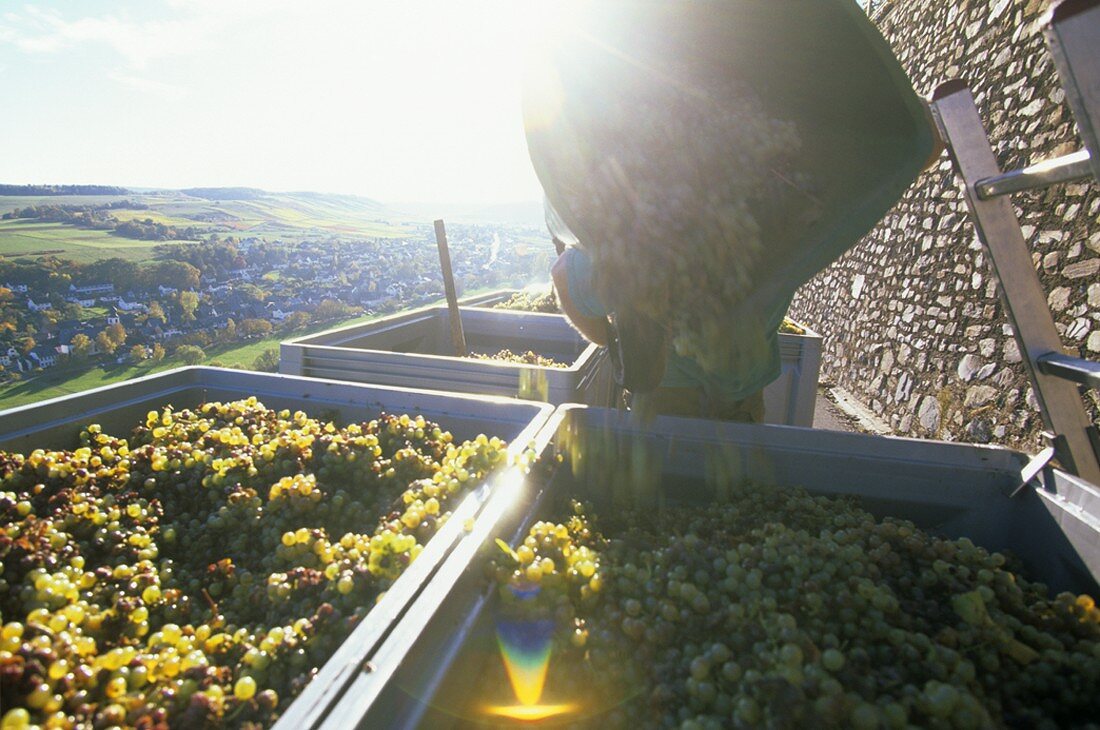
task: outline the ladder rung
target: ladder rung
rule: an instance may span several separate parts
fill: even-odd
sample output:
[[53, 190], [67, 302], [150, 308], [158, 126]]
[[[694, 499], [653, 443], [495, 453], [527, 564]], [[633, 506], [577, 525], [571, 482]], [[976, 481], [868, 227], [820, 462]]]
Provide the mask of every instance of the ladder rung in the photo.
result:
[[1091, 177], [1092, 173], [1089, 150], [1081, 150], [1071, 154], [1034, 164], [1027, 167], [980, 180], [974, 185], [979, 199], [986, 200], [999, 196], [1029, 190], [1045, 188], [1059, 183], [1070, 182]]
[[1095, 388], [1100, 388], [1100, 363], [1059, 353], [1049, 353], [1038, 358], [1037, 362], [1040, 372]]

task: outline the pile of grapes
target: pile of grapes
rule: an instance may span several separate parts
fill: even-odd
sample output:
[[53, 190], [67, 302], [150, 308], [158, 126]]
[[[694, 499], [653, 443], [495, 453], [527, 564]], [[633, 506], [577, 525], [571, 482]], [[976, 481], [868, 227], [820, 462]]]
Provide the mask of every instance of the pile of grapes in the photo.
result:
[[568, 364], [557, 361], [552, 358], [542, 356], [532, 351], [528, 351], [524, 353], [514, 353], [508, 349], [503, 349], [495, 354], [486, 354], [473, 352], [468, 356], [474, 359], [500, 361], [518, 364], [534, 365], [543, 367], [560, 368], [569, 368]]
[[780, 333], [802, 335], [806, 334], [806, 329], [788, 317], [785, 316], [778, 330]]
[[[1023, 579], [1002, 554], [990, 553], [966, 540], [936, 539], [903, 520], [876, 520], [852, 501], [754, 485], [726, 503], [702, 509], [618, 510], [600, 523], [578, 502], [561, 523], [539, 522], [516, 550], [495, 551], [490, 570], [500, 589], [499, 621], [556, 626], [543, 704], [573, 703], [571, 722], [591, 727], [774, 728], [831, 727], [877, 728], [1096, 727], [1100, 711], [1100, 614], [1091, 597], [1064, 593], [1050, 600], [1045, 586]], [[505, 703], [508, 682], [498, 670], [484, 690]]]
[[505, 443], [485, 436], [459, 444], [437, 425], [417, 416], [380, 415], [376, 420], [342, 427], [295, 412], [275, 412], [251, 398], [231, 403], [208, 403], [193, 410], [152, 411], [126, 440], [88, 426], [77, 450], [0, 453], [0, 668], [4, 727], [203, 727], [222, 723], [240, 726], [270, 724], [421, 550], [467, 487], [508, 459]]
[[[772, 262], [768, 250], [803, 237], [823, 210], [801, 162], [802, 136], [794, 123], [775, 117], [749, 85], [730, 78], [703, 78], [701, 70], [670, 67], [665, 74], [641, 74], [634, 84], [626, 83], [588, 109], [584, 95], [569, 99], [557, 132], [540, 133], [532, 143], [544, 180], [567, 181], [552, 199], [592, 257], [597, 293], [613, 312], [633, 309], [668, 327], [675, 351], [696, 360], [708, 371], [727, 370], [765, 350], [766, 314], [740, 306]], [[728, 337], [729, 321], [734, 317], [758, 337]]]
[[547, 293], [534, 295], [526, 291], [521, 291], [514, 294], [506, 301], [496, 304], [493, 308], [520, 311], [559, 314], [560, 310], [555, 292], [552, 287]]

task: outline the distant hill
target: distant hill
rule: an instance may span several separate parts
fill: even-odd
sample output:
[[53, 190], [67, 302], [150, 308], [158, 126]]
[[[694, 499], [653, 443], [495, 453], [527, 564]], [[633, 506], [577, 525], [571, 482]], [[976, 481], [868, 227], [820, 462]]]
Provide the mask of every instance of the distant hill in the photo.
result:
[[190, 196], [213, 200], [250, 200], [259, 198], [268, 194], [262, 189], [242, 187], [198, 187], [179, 190], [179, 192]]
[[389, 207], [419, 220], [434, 220], [439, 218], [470, 223], [496, 223], [540, 226], [544, 225], [543, 207], [541, 202], [535, 201], [494, 204], [415, 203], [391, 203]]
[[54, 196], [77, 195], [126, 195], [131, 192], [124, 187], [95, 185], [22, 185], [0, 184], [0, 196]]

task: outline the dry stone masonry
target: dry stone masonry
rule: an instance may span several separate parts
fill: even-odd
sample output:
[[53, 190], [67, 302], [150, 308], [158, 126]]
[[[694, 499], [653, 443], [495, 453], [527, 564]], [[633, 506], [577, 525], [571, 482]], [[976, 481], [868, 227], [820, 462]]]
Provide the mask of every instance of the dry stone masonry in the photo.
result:
[[[852, 392], [902, 435], [984, 443], [993, 442], [1034, 451], [1040, 446], [1041, 418], [997, 290], [988, 257], [977, 238], [947, 155], [932, 169], [924, 174], [871, 234], [797, 293], [791, 314], [825, 335], [822, 377]], [[891, 44], [920, 94], [927, 95], [943, 80], [960, 77], [969, 82], [1003, 170], [1073, 151], [1082, 146], [1042, 35], [1040, 20], [1047, 7], [1046, 0], [895, 0], [876, 9], [874, 20]], [[1023, 230], [1067, 351], [1100, 359], [1100, 196], [1097, 183], [1083, 182], [1013, 197]], [[1084, 394], [1092, 418], [1098, 413], [1096, 393]]]

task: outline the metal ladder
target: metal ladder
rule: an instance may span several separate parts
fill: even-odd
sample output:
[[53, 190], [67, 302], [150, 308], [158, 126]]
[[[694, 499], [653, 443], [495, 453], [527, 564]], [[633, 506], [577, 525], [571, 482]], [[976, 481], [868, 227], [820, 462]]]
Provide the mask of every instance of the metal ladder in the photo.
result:
[[1055, 456], [1065, 469], [1100, 486], [1100, 435], [1086, 415], [1078, 386], [1100, 388], [1100, 363], [1066, 355], [1008, 194], [1089, 178], [1100, 180], [1100, 0], [1065, 0], [1052, 8], [1044, 22], [1045, 36], [1070, 108], [1076, 120], [1086, 149], [1004, 174], [999, 168], [969, 88], [960, 80], [947, 81], [936, 88], [929, 106], [965, 190], [965, 197], [979, 237], [989, 253], [1008, 315], [1033, 387], [1051, 446], [1040, 455], [1048, 459]]

